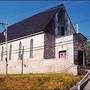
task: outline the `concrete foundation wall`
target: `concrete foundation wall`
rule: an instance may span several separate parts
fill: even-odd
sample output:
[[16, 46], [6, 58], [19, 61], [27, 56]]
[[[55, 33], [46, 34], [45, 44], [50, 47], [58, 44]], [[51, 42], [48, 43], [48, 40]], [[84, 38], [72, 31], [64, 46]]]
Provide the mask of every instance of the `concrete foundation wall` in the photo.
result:
[[[77, 75], [78, 71], [77, 73], [77, 65], [72, 64], [67, 61], [56, 59], [46, 59], [48, 60], [44, 59], [39, 61], [39, 60], [36, 59], [34, 60], [29, 61], [31, 60], [23, 60], [23, 73], [27, 74], [32, 73], [47, 73], [50, 72], [48, 73], [52, 72], [55, 73], [53, 72], [66, 73], [70, 73], [76, 75]], [[16, 73], [20, 74], [22, 71], [22, 61], [18, 60], [20, 61], [13, 62], [13, 61], [8, 63], [8, 73], [12, 74], [16, 74]], [[14, 63], [14, 65], [11, 64]]]

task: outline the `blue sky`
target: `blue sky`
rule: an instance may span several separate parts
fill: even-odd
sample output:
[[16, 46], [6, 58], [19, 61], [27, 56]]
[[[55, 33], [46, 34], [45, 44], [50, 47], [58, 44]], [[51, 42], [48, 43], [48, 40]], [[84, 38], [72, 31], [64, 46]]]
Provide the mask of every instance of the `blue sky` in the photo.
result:
[[[53, 1], [49, 0], [51, 1], [0, 1], [0, 21], [4, 21], [7, 20], [9, 24], [10, 25], [22, 20], [33, 15], [45, 10], [47, 10], [47, 9], [55, 6], [61, 4], [61, 1]], [[70, 17], [73, 24], [74, 25], [78, 23], [79, 25], [79, 32], [80, 32], [86, 36], [87, 37], [89, 36], [90, 38], [90, 1], [65, 1], [62, 3], [64, 3], [68, 13]], [[4, 30], [3, 29], [0, 25], [0, 32]]]

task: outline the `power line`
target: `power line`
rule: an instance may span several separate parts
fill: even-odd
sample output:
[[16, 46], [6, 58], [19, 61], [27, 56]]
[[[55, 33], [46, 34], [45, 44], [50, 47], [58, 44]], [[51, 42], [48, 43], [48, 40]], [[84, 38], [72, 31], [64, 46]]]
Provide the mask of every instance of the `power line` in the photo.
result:
[[[74, 41], [70, 40], [65, 42], [54, 43], [57, 44], [52, 47], [54, 47], [63, 45], [72, 44], [74, 43], [72, 43]], [[48, 48], [48, 45], [43, 45], [45, 46], [41, 46], [33, 47], [33, 51], [37, 51], [42, 49], [45, 48], [43, 47]], [[29, 52], [30, 52], [30, 48], [24, 48], [24, 52]], [[14, 51], [15, 53], [19, 53], [19, 49], [15, 50], [11, 50]], [[3, 52], [4, 54], [6, 53], [4, 52]], [[62, 45], [57, 45], [60, 44]], [[25, 51], [25, 50], [26, 50], [27, 51]], [[9, 51], [8, 50], [8, 52], [9, 52]], [[0, 54], [1, 54], [1, 53], [0, 52]], [[71, 41], [72, 41], [72, 42], [71, 42]]]
[[[69, 41], [55, 43], [55, 46], [53, 47], [64, 45], [76, 43], [72, 41], [74, 40], [67, 40]], [[41, 46], [33, 47], [35, 51], [36, 50], [43, 49], [44, 47], [48, 47], [48, 45], [43, 45], [45, 46]], [[24, 50], [30, 50], [30, 48], [24, 48]], [[18, 51], [18, 49], [16, 50], [12, 50], [16, 52], [17, 51]], [[90, 36], [87, 37], [90, 38]], [[88, 40], [90, 40], [89, 38]], [[82, 41], [83, 41], [83, 40], [82, 39]], [[58, 44], [59, 44], [59, 45], [58, 46]], [[9, 52], [9, 51], [8, 50], [8, 52]], [[4, 53], [5, 53], [5, 52], [4, 51]]]
[[[55, 44], [53, 47], [61, 46], [64, 45], [73, 44], [73, 41], [72, 40], [68, 40], [70, 41], [56, 43]], [[48, 48], [48, 46], [46, 45], [44, 46], [33, 47], [33, 51], [37, 51], [45, 48]], [[19, 49], [15, 50], [12, 50], [12, 54], [16, 54], [19, 53]], [[30, 52], [30, 48], [24, 48], [24, 52]], [[6, 55], [5, 51], [4, 53], [3, 51], [3, 55]], [[1, 56], [1, 52], [0, 54]], [[9, 54], [9, 51], [8, 52]]]

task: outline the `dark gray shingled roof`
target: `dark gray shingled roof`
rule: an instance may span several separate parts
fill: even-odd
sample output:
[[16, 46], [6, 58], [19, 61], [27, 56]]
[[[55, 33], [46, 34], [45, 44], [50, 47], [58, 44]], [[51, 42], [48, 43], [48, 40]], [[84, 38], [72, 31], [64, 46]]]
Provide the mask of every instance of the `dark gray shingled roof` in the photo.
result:
[[[18, 38], [32, 34], [42, 31], [44, 31], [45, 28], [50, 21], [56, 13], [60, 11], [61, 8], [64, 8], [64, 5], [62, 4], [57, 6], [53, 8], [52, 8], [40, 13], [28, 18], [21, 21], [8, 27], [8, 33], [7, 31], [8, 35], [8, 40], [12, 40]], [[0, 34], [0, 42], [5, 41], [3, 40], [2, 40], [4, 36], [2, 34], [4, 33]]]

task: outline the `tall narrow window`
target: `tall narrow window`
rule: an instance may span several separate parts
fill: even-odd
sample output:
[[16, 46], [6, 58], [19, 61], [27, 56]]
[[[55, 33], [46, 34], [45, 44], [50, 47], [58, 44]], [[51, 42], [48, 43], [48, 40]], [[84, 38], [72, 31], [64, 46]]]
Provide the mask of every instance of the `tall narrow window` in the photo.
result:
[[22, 51], [21, 52], [22, 47], [22, 43], [20, 41], [19, 46], [19, 52], [18, 59], [21, 59], [21, 55]]
[[57, 37], [58, 33], [58, 13], [56, 13], [55, 18], [55, 34]]
[[30, 58], [33, 58], [33, 39], [31, 39], [30, 42]]
[[24, 55], [24, 45], [22, 48], [22, 53], [21, 58], [23, 61]]
[[11, 60], [12, 50], [12, 45], [10, 43], [9, 54], [9, 60]]
[[1, 61], [3, 61], [3, 47], [2, 45], [1, 56]]
[[61, 27], [61, 36], [64, 36], [65, 34], [65, 32], [64, 27]]

